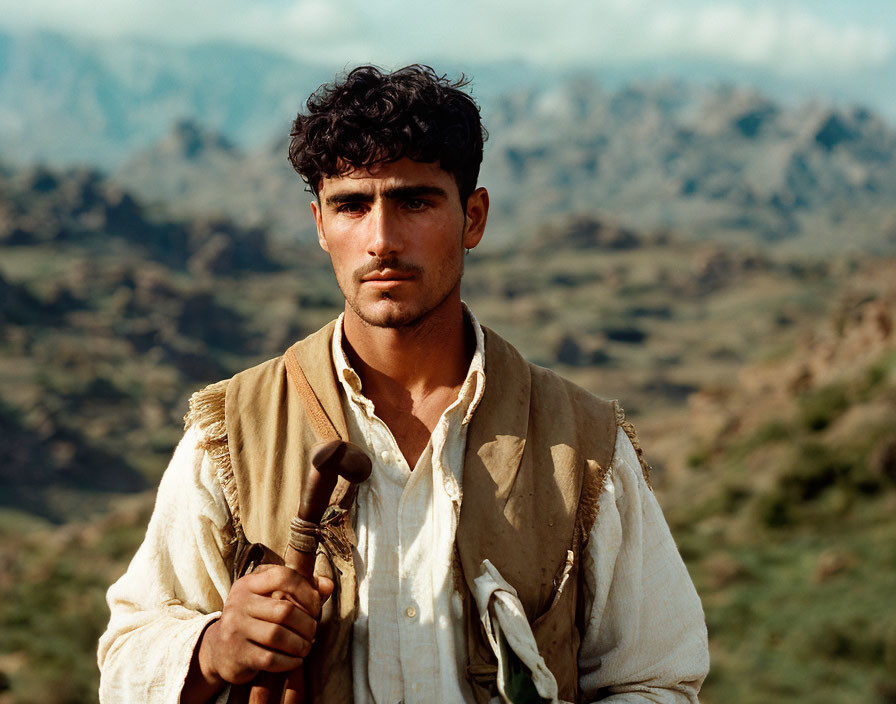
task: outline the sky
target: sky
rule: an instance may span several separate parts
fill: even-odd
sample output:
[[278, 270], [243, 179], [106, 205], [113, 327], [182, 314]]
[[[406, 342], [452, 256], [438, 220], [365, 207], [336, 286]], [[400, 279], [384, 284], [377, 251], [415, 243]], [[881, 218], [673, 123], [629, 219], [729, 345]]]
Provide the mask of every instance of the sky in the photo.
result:
[[546, 66], [611, 65], [679, 58], [729, 62], [786, 76], [847, 76], [869, 70], [879, 70], [896, 57], [896, 4], [891, 0], [673, 0], [571, 0], [550, 11], [546, 0], [458, 0], [428, 3], [405, 0], [134, 0], [0, 0], [0, 27], [7, 30], [47, 29], [84, 37], [121, 38], [134, 36], [183, 43], [225, 39], [278, 51], [306, 60], [345, 65], [367, 61], [391, 67], [429, 57], [458, 63], [521, 59]]

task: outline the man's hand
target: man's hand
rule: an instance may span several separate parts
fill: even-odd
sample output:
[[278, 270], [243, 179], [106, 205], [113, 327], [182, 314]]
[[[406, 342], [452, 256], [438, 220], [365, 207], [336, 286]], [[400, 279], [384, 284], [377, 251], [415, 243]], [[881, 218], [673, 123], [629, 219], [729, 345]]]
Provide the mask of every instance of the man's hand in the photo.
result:
[[322, 605], [333, 591], [333, 582], [325, 577], [317, 577], [314, 584], [291, 569], [281, 566], [266, 566], [237, 580], [233, 585], [225, 603], [221, 617], [206, 628], [195, 651], [181, 697], [182, 702], [207, 701], [228, 684], [241, 684], [251, 681], [259, 671], [286, 672], [299, 667], [311, 649]]

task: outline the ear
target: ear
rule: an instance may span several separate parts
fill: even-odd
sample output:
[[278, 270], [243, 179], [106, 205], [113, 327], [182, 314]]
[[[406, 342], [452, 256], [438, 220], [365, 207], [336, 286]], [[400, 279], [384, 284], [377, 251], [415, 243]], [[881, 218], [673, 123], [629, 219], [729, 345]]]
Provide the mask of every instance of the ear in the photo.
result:
[[485, 188], [479, 187], [468, 197], [466, 205], [463, 245], [465, 249], [472, 249], [478, 245], [483, 236], [489, 209], [489, 194]]
[[318, 236], [319, 245], [324, 251], [329, 252], [328, 245], [324, 233], [322, 222], [322, 213], [320, 204], [318, 200], [312, 200], [310, 204], [311, 211], [314, 218]]

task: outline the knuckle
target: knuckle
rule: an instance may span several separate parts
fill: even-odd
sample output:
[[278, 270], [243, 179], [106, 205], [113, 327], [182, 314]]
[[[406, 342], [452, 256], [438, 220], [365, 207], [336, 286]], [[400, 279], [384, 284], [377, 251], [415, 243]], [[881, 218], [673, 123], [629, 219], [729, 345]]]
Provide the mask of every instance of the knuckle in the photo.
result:
[[257, 667], [263, 670], [267, 670], [274, 666], [276, 661], [276, 655], [272, 652], [268, 650], [261, 651], [256, 659]]
[[271, 565], [262, 570], [260, 569], [237, 580], [234, 585], [243, 582], [243, 588], [247, 591], [255, 593], [260, 593], [272, 589], [276, 589], [278, 584], [282, 582], [284, 567], [275, 565]]
[[254, 574], [249, 574], [237, 579], [232, 585], [228, 596], [228, 600], [238, 599], [252, 591], [252, 586], [257, 580], [257, 576]]
[[295, 607], [288, 600], [281, 600], [274, 606], [273, 615], [274, 621], [279, 624], [285, 624], [289, 622], [294, 612]]

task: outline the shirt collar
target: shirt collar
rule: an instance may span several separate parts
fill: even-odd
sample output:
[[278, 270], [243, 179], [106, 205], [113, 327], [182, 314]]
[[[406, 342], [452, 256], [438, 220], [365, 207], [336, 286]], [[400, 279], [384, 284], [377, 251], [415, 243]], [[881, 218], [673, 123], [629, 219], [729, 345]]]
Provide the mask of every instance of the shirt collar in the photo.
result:
[[[476, 345], [467, 374], [458, 396], [458, 401], [462, 404], [469, 402], [462, 421], [462, 425], [468, 425], [483, 395], [485, 386], [485, 356], [484, 333], [478, 321], [464, 302], [463, 311], [473, 328]], [[349, 400], [359, 405], [372, 415], [374, 411], [373, 403], [363, 394], [361, 379], [351, 366], [343, 348], [343, 332], [344, 312], [337, 318], [333, 334], [331, 352], [337, 376]]]

